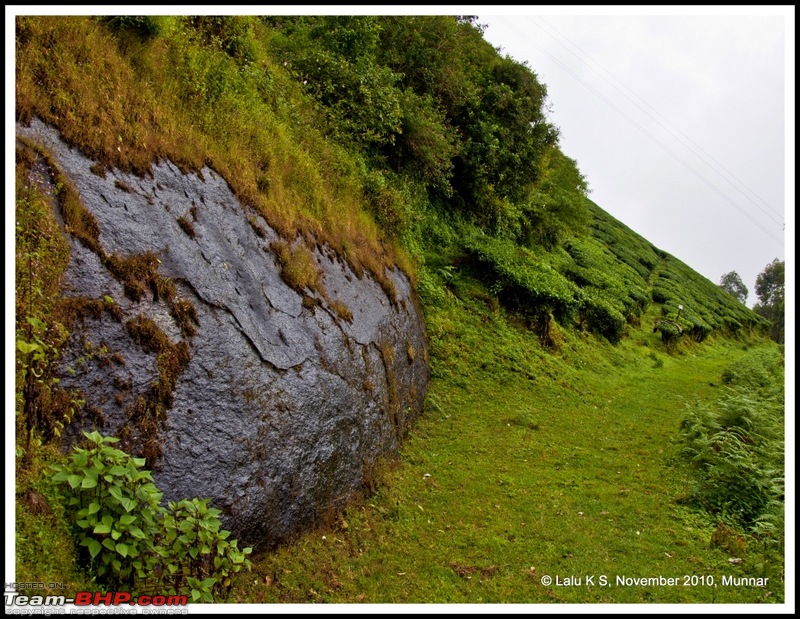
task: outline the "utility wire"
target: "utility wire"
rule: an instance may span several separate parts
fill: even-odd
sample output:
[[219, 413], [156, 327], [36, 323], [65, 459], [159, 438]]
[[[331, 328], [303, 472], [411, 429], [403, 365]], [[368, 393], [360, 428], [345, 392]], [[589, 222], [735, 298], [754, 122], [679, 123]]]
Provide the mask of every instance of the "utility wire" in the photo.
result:
[[580, 83], [641, 131], [650, 139], [674, 158], [713, 190], [777, 243], [783, 247], [784, 241], [774, 235], [757, 220], [733, 201], [715, 185], [667, 146], [589, 84], [584, 81], [556, 58], [528, 37], [503, 17], [499, 18], [512, 30], [544, 54]]
[[[659, 125], [675, 137], [691, 150], [693, 147], [700, 151], [714, 163], [704, 160], [704, 162], [732, 185], [746, 198], [775, 222], [779, 225], [783, 225], [783, 214], [774, 209], [771, 205], [743, 182], [738, 177], [698, 144], [654, 108], [601, 64], [590, 56], [556, 28], [542, 19], [544, 24], [601, 69], [615, 81], [670, 126], [665, 126], [660, 120], [651, 114], [625, 92], [605, 77], [596, 69], [562, 43], [557, 41], [574, 56], [584, 63], [641, 110]], [[772, 213], [781, 219], [776, 219], [773, 215], [766, 211], [740, 188], [735, 186], [733, 180], [753, 196], [762, 202]], [[528, 17], [529, 21], [555, 39], [555, 37], [532, 18]], [[731, 178], [726, 178], [719, 169], [723, 170]], [[695, 152], [694, 154], [701, 159], [705, 159]], [[676, 135], [675, 130], [681, 137]], [[691, 146], [685, 142], [689, 142]]]

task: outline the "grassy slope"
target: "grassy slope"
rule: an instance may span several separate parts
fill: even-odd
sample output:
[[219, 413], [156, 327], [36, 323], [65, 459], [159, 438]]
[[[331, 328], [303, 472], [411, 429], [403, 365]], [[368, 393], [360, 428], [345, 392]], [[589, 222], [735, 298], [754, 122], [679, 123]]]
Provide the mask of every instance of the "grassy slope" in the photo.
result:
[[677, 458], [676, 433], [687, 401], [714, 397], [722, 370], [743, 353], [743, 346], [727, 340], [686, 345], [676, 356], [663, 355], [658, 337], [645, 329], [616, 347], [577, 335], [565, 334], [559, 353], [543, 352], [535, 336], [510, 324], [509, 317], [474, 300], [428, 312], [434, 358], [434, 375], [426, 413], [405, 445], [401, 463], [388, 473], [377, 495], [345, 513], [336, 527], [311, 533], [289, 547], [255, 559], [254, 575], [242, 582], [233, 599], [251, 602], [373, 602], [527, 603], [570, 602], [740, 603], [782, 599], [783, 588], [778, 567], [768, 566], [769, 588], [683, 586], [661, 587], [545, 587], [541, 576], [609, 576], [652, 577], [713, 576], [720, 585], [723, 574], [753, 576], [751, 564], [758, 559], [754, 550], [740, 567], [728, 563], [729, 554], [709, 546], [714, 524], [678, 504], [688, 489], [689, 472]]

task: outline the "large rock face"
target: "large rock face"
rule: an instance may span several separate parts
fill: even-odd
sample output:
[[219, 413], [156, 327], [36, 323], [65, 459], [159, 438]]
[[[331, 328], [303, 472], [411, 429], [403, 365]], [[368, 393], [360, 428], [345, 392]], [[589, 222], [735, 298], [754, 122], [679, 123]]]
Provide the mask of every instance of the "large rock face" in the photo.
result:
[[[297, 292], [282, 281], [280, 264], [270, 245], [279, 237], [258, 215], [244, 211], [224, 180], [207, 167], [198, 174], [184, 174], [169, 162], [152, 166], [152, 177], [141, 178], [113, 170], [102, 177], [90, 171], [93, 162], [62, 142], [55, 131], [35, 120], [30, 127], [17, 126], [17, 133], [44, 146], [62, 173], [70, 179], [99, 226], [100, 251], [90, 249], [70, 235], [71, 261], [64, 278], [64, 294], [82, 300], [75, 307], [102, 307], [110, 311], [78, 312], [63, 359], [62, 386], [82, 390], [87, 402], [81, 428], [97, 424], [102, 433], [123, 436], [123, 446], [148, 455], [156, 483], [167, 499], [209, 497], [224, 511], [224, 522], [245, 544], [268, 547], [287, 539], [340, 508], [350, 498], [372, 484], [372, 468], [380, 458], [394, 455], [409, 423], [421, 410], [429, 376], [422, 318], [407, 279], [399, 270], [389, 273], [397, 292], [394, 301], [368, 274], [360, 278], [325, 247], [312, 251], [327, 294]], [[120, 260], [155, 255], [158, 282], [133, 295], [108, 268], [110, 255]], [[153, 419], [151, 402], [158, 397], [163, 404], [161, 418]], [[171, 299], [165, 299], [164, 285], [172, 286]]]

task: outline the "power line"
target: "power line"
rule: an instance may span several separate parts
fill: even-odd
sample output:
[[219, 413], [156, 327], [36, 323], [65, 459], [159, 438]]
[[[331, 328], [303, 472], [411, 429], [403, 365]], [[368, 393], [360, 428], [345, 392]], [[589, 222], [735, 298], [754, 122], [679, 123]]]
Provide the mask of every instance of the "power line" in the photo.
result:
[[[690, 149], [696, 148], [711, 160], [713, 164], [707, 161], [695, 152], [694, 154], [732, 185], [746, 198], [777, 224], [783, 225], [783, 215], [775, 209], [709, 153], [654, 108], [634, 91], [626, 85], [600, 63], [590, 56], [553, 26], [545, 21], [541, 20], [545, 25], [566, 41], [592, 62], [598, 66], [608, 75], [667, 123], [669, 127], [665, 126], [660, 120], [651, 114], [625, 92], [613, 83], [562, 43], [558, 41], [568, 51], [585, 64], [635, 105], [660, 126], [666, 130], [680, 141], [686, 140], [693, 146], [690, 146], [684, 142], [684, 146]], [[747, 191], [758, 199], [779, 218], [778, 220], [765, 210], [741, 189], [735, 186], [732, 179]], [[529, 16], [529, 21], [549, 35], [554, 38], [552, 33], [548, 32], [538, 23]], [[730, 178], [721, 173], [718, 168], [722, 169]], [[675, 134], [670, 127], [679, 133], [681, 137]]]
[[729, 198], [726, 194], [672, 150], [633, 119], [589, 84], [583, 80], [556, 58], [521, 32], [511, 23], [503, 17], [499, 18], [512, 30], [544, 54], [580, 83], [641, 131], [650, 139], [674, 158], [736, 209], [777, 243], [783, 247], [784, 242], [769, 231], [762, 224]]

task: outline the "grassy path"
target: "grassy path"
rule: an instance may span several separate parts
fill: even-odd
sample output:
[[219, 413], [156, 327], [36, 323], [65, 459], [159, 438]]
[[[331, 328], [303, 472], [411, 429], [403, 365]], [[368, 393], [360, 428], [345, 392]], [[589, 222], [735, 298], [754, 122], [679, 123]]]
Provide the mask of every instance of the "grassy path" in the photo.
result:
[[[749, 586], [722, 586], [722, 575], [744, 576], [741, 567], [729, 564], [729, 555], [709, 544], [714, 525], [677, 503], [688, 487], [687, 471], [677, 459], [674, 440], [686, 401], [713, 397], [721, 372], [742, 350], [726, 343], [700, 346], [676, 358], [653, 356], [648, 347], [628, 341], [615, 348], [568, 342], [562, 355], [524, 353], [536, 349], [525, 335], [501, 330], [494, 342], [481, 341], [479, 331], [466, 329], [456, 340], [462, 349], [436, 368], [427, 412], [406, 442], [401, 463], [388, 473], [378, 494], [359, 507], [351, 508], [336, 525], [309, 534], [293, 546], [254, 559], [254, 575], [236, 591], [235, 599], [251, 602], [492, 603], [615, 603], [754, 602], [767, 600], [783, 587], [776, 581], [766, 589]], [[617, 578], [675, 578], [675, 584], [617, 584]], [[718, 586], [706, 586], [709, 575]]]

